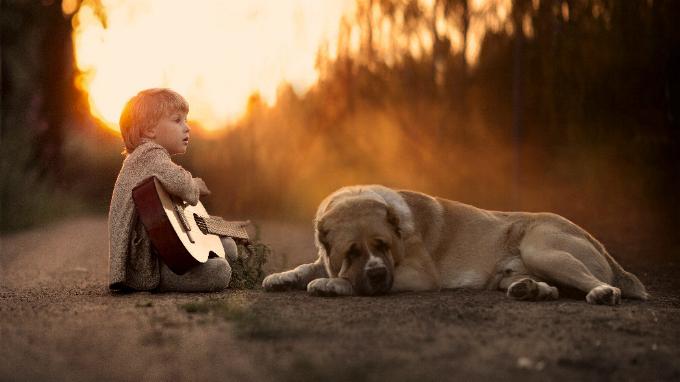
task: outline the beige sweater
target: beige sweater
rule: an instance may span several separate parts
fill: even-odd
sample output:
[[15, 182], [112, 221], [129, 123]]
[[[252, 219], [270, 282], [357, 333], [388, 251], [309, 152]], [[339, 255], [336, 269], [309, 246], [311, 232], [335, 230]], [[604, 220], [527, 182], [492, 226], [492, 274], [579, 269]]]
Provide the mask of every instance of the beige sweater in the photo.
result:
[[149, 238], [137, 214], [132, 197], [133, 188], [148, 177], [155, 176], [168, 192], [193, 205], [198, 202], [200, 191], [190, 172], [173, 162], [167, 150], [154, 142], [147, 142], [140, 145], [124, 160], [115, 184], [110, 206], [108, 223], [109, 229], [109, 289], [116, 290], [130, 288], [138, 290], [150, 290], [157, 287], [160, 280], [159, 259], [152, 250]]

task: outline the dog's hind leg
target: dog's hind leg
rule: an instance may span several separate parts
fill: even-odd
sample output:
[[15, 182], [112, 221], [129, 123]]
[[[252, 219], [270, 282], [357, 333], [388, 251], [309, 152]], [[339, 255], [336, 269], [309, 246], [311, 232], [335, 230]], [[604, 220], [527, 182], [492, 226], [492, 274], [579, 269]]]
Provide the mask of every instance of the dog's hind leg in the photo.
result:
[[598, 304], [615, 305], [620, 303], [621, 291], [611, 285], [613, 274], [605, 258], [587, 241], [575, 236], [560, 231], [552, 227], [537, 227], [526, 235], [520, 244], [520, 252], [522, 260], [529, 273], [543, 279], [567, 286], [573, 287], [586, 293], [587, 303]]
[[557, 288], [549, 285], [536, 277], [529, 274], [520, 257], [511, 257], [501, 263], [498, 272], [502, 277], [498, 283], [498, 289], [505, 290], [508, 297], [519, 300], [533, 301], [554, 300], [558, 298], [559, 294]]
[[535, 301], [552, 300], [558, 299], [559, 293], [557, 288], [546, 283], [535, 279], [536, 278], [526, 274], [524, 275], [516, 275], [502, 279], [499, 285], [499, 289], [506, 290], [507, 296], [517, 300]]
[[285, 291], [295, 289], [305, 290], [310, 281], [320, 278], [327, 277], [327, 273], [323, 262], [319, 259], [313, 263], [307, 264], [303, 264], [291, 270], [279, 273], [272, 274], [268, 276], [263, 280], [262, 285], [265, 291]]

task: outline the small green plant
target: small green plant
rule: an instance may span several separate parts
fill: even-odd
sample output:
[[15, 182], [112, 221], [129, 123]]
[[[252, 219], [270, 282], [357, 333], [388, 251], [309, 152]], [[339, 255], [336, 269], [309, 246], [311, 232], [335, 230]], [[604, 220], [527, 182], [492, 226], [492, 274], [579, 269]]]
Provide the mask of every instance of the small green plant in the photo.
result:
[[135, 307], [142, 308], [148, 307], [152, 307], [153, 305], [152, 301], [145, 301], [143, 302], [137, 302], [135, 305]]
[[241, 298], [237, 297], [233, 297], [223, 300], [211, 299], [183, 304], [179, 307], [188, 313], [195, 314], [209, 314], [215, 317], [220, 318], [233, 323], [234, 325], [236, 336], [241, 339], [264, 341], [303, 335], [301, 331], [296, 329], [287, 322], [269, 314], [264, 314], [253, 308], [248, 302]]
[[199, 302], [195, 302], [183, 304], [179, 307], [184, 310], [188, 313], [196, 313], [203, 314], [207, 313], [211, 310], [210, 305], [203, 301]]
[[241, 242], [237, 243], [239, 255], [237, 259], [233, 260], [228, 260], [232, 269], [232, 275], [229, 287], [233, 289], [254, 289], [260, 285], [265, 276], [263, 266], [267, 261], [272, 252], [270, 248], [259, 240], [259, 227], [255, 225], [256, 232], [255, 237], [252, 243], [248, 244]]

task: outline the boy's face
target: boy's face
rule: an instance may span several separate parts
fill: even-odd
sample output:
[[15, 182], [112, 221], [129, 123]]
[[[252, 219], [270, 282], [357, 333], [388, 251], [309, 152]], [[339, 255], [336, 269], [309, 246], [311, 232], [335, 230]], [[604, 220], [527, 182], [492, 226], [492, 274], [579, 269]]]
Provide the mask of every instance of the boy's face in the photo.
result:
[[186, 153], [188, 146], [190, 128], [187, 123], [187, 115], [179, 111], [176, 111], [164, 116], [151, 131], [151, 139], [165, 148], [172, 155]]

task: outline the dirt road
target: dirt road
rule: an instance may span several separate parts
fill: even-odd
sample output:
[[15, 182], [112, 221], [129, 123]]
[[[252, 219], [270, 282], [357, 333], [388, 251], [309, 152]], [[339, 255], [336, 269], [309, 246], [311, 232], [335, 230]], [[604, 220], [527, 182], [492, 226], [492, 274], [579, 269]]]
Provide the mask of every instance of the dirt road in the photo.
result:
[[[111, 295], [107, 289], [107, 239], [105, 218], [95, 217], [65, 221], [48, 227], [0, 237], [0, 380], [232, 380], [237, 381], [298, 380], [416, 380], [420, 381], [441, 380], [680, 380], [680, 295], [677, 291], [680, 268], [677, 263], [644, 264], [650, 254], [636, 248], [635, 263], [623, 262], [623, 266], [639, 275], [654, 297], [649, 303], [626, 300], [619, 307], [589, 306], [580, 298], [538, 303], [510, 301], [501, 292], [460, 290], [437, 293], [411, 293], [369, 298], [312, 298], [303, 292], [270, 294], [259, 291], [233, 291], [211, 294], [149, 294]], [[313, 258], [311, 226], [269, 222], [261, 223], [263, 240], [271, 244], [275, 252], [268, 266], [268, 271], [283, 269]]]

